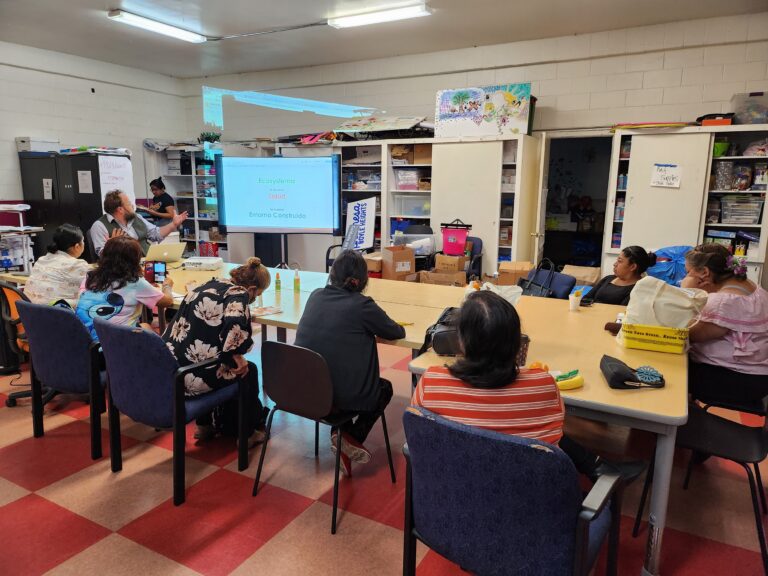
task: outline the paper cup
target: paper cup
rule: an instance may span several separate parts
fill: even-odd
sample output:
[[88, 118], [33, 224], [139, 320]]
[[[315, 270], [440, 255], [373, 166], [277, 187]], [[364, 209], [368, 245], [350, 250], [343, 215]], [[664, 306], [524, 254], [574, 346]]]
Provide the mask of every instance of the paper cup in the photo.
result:
[[569, 311], [579, 311], [581, 302], [582, 296], [577, 296], [572, 293], [569, 297]]

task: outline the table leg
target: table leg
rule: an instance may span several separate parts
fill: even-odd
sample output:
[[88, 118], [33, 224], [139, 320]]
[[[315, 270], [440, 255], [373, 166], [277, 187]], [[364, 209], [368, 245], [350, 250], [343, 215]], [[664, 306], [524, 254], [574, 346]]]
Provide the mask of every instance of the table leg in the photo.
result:
[[266, 342], [268, 339], [268, 326], [265, 324], [261, 324], [261, 337], [262, 343]]
[[659, 572], [660, 557], [663, 533], [665, 527], [676, 436], [677, 430], [676, 426], [669, 426], [665, 433], [658, 433], [655, 460], [655, 467], [653, 479], [653, 488], [651, 498], [648, 531], [648, 538], [642, 576], [657, 576]]
[[[418, 381], [418, 375], [414, 373], [411, 373], [412, 383], [412, 391], [414, 390], [417, 385]], [[417, 349], [412, 349], [412, 359], [415, 359], [419, 355]]]
[[280, 342], [285, 343], [287, 340], [287, 328], [278, 327], [276, 328], [277, 334], [277, 341]]

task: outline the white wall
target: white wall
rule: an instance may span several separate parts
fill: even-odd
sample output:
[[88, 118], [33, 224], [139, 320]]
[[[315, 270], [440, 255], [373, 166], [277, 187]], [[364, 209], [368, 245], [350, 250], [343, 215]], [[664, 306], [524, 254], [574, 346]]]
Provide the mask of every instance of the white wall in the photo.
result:
[[[534, 129], [544, 130], [606, 126], [621, 122], [660, 121], [690, 121], [705, 113], [728, 111], [732, 93], [768, 90], [768, 12], [759, 14], [698, 20], [572, 36], [358, 62], [187, 80], [187, 124], [193, 134], [203, 129], [200, 87], [205, 85], [240, 90], [250, 90], [378, 108], [392, 115], [413, 115], [434, 116], [435, 92], [440, 89], [513, 82], [532, 82], [532, 93], [538, 97]], [[234, 139], [329, 130], [339, 125], [339, 119], [271, 110], [237, 103], [227, 103], [224, 116], [224, 139]], [[315, 267], [322, 259], [325, 243], [301, 241], [297, 238], [292, 241], [291, 258], [301, 260], [304, 267]]]
[[94, 145], [98, 146], [127, 147], [133, 151], [132, 163], [137, 197], [145, 197], [147, 192], [143, 165], [142, 140], [150, 136], [182, 139], [187, 135], [183, 82], [170, 77], [98, 61], [35, 48], [0, 42], [0, 200], [18, 200], [22, 198], [19, 164], [14, 138], [18, 136], [28, 136], [38, 140], [58, 141], [64, 146]]

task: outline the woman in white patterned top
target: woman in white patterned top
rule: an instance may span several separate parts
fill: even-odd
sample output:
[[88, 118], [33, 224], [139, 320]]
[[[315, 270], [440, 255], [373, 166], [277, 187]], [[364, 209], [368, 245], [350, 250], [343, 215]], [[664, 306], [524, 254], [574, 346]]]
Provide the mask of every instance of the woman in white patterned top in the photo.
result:
[[34, 264], [29, 278], [24, 290], [25, 295], [34, 303], [41, 304], [51, 304], [59, 300], [64, 300], [74, 307], [77, 303], [80, 287], [89, 269], [89, 264], [80, 258], [84, 250], [84, 239], [82, 231], [76, 226], [69, 224], [63, 224], [56, 229], [53, 236], [53, 243], [47, 247], [48, 253], [43, 256]]

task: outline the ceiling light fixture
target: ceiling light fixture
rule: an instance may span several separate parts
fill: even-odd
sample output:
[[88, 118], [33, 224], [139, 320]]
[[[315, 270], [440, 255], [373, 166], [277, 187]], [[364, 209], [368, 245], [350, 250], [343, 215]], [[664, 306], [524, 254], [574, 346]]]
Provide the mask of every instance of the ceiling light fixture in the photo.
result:
[[108, 16], [111, 20], [182, 40], [193, 43], [204, 43], [209, 39], [205, 36], [140, 16], [121, 10], [109, 10]]
[[424, 2], [420, 4], [409, 6], [367, 13], [328, 19], [327, 24], [332, 27], [337, 28], [343, 28], [361, 26], [380, 23], [407, 19], [431, 15], [431, 10]]

